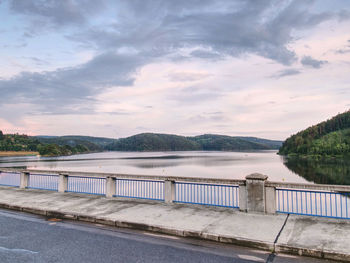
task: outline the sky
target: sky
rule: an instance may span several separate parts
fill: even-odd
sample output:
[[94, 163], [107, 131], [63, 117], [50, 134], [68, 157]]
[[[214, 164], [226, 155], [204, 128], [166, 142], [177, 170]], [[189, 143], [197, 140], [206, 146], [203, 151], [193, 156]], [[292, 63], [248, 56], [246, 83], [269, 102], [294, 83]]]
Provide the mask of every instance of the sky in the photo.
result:
[[146, 132], [168, 133], [189, 136], [210, 133], [237, 136], [251, 136], [282, 140], [299, 131], [350, 109], [350, 0], [122, 0], [0, 0], [0, 129], [7, 133], [23, 133], [31, 135], [85, 135], [118, 138]]

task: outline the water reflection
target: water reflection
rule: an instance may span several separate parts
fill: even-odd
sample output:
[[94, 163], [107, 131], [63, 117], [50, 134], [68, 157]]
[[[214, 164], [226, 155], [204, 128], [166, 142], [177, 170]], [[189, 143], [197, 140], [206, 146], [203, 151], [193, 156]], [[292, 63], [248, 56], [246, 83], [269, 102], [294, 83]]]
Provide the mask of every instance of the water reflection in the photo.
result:
[[287, 158], [284, 163], [288, 169], [310, 181], [320, 184], [329, 184], [346, 185], [350, 185], [350, 158], [346, 158], [326, 159], [322, 160], [308, 159], [294, 157], [292, 158]]

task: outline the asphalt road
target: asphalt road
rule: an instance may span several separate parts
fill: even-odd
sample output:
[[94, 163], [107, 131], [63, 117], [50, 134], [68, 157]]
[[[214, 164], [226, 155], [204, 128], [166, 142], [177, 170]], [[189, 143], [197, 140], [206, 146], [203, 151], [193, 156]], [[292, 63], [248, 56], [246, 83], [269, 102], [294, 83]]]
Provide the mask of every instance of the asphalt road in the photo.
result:
[[72, 221], [59, 221], [43, 217], [0, 209], [0, 263], [51, 262], [96, 262], [100, 263], [109, 262], [158, 262], [189, 262], [193, 263], [198, 262], [290, 262], [327, 262], [316, 259], [283, 255], [271, 255], [267, 252], [213, 242], [155, 234], [140, 231], [130, 230]]

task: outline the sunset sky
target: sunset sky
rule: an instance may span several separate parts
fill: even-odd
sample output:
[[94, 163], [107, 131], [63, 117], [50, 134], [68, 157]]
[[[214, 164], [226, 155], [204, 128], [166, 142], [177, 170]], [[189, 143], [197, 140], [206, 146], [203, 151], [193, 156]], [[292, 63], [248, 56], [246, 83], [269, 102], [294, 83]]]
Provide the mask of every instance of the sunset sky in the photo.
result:
[[0, 129], [7, 133], [19, 132], [34, 135], [87, 135], [117, 138], [145, 132], [172, 133], [182, 135], [197, 135], [207, 133], [261, 137], [271, 139], [284, 139], [293, 133], [350, 109], [350, 0], [291, 1], [273, 0], [226, 0], [61, 0], [57, 1], [31, 0], [0, 0]]

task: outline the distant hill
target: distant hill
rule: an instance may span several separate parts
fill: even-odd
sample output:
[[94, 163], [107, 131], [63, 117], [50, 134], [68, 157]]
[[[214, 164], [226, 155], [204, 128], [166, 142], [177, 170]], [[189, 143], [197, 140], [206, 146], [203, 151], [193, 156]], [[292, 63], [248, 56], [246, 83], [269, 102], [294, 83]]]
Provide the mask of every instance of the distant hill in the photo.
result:
[[197, 142], [200, 146], [202, 150], [211, 150], [222, 151], [243, 150], [264, 150], [273, 149], [269, 145], [258, 142], [255, 142], [250, 139], [246, 139], [243, 137], [234, 137], [221, 135], [208, 134], [204, 135], [196, 136], [189, 139]]
[[259, 138], [253, 137], [235, 137], [237, 138], [252, 142], [258, 143], [260, 144], [267, 145], [273, 149], [279, 149], [282, 145], [283, 142], [281, 141], [275, 140], [271, 140]]
[[107, 150], [120, 151], [174, 151], [197, 150], [201, 150], [200, 145], [193, 141], [183, 136], [163, 134], [147, 133], [142, 133], [144, 134], [139, 134], [125, 138], [118, 139], [113, 143], [107, 146]]
[[30, 137], [26, 135], [14, 134], [3, 134], [1, 130], [0, 133], [0, 151], [18, 151], [16, 152], [23, 151], [30, 151], [34, 152], [37, 151], [37, 147], [39, 143], [39, 141], [34, 138]]
[[67, 143], [58, 144], [53, 141], [49, 141], [52, 139], [59, 140], [56, 137], [51, 139], [47, 138], [43, 138], [33, 137], [25, 135], [17, 134], [4, 134], [0, 130], [0, 150], [3, 156], [6, 156], [6, 152], [13, 156], [15, 152], [19, 152], [28, 154], [32, 152], [37, 154], [38, 151], [41, 156], [55, 156], [68, 155], [80, 153], [85, 153], [93, 151], [99, 151], [101, 148], [94, 144], [86, 141], [76, 141], [74, 145], [70, 145]]
[[114, 142], [116, 140], [114, 139], [101, 137], [81, 136], [70, 135], [66, 136], [36, 136], [34, 137], [42, 143], [51, 143], [56, 144], [61, 146], [68, 145], [72, 147], [74, 147], [78, 145], [82, 145], [86, 147], [91, 151], [100, 151], [104, 150], [106, 146]]
[[282, 142], [252, 137], [235, 137], [223, 135], [207, 134], [198, 136], [190, 137], [168, 134], [146, 133], [139, 134], [125, 138], [115, 139], [101, 137], [81, 136], [50, 136], [46, 135], [38, 136], [32, 136], [13, 134], [4, 135], [0, 130], [0, 151], [37, 151], [44, 156], [52, 156], [69, 155], [79, 153], [83, 153], [108, 151], [192, 151], [196, 150], [217, 151], [238, 151], [261, 150], [266, 150], [277, 149], [281, 146]]
[[330, 119], [308, 128], [288, 138], [283, 144], [279, 151], [279, 154], [286, 155], [298, 155], [331, 156], [347, 155], [350, 154], [350, 111], [342, 113]]
[[106, 147], [107, 150], [122, 151], [179, 151], [202, 150], [228, 151], [243, 150], [264, 150], [277, 149], [281, 146], [282, 142], [250, 137], [235, 137], [220, 135], [209, 134], [191, 137], [180, 136], [168, 134], [144, 133], [125, 138], [119, 139]]

